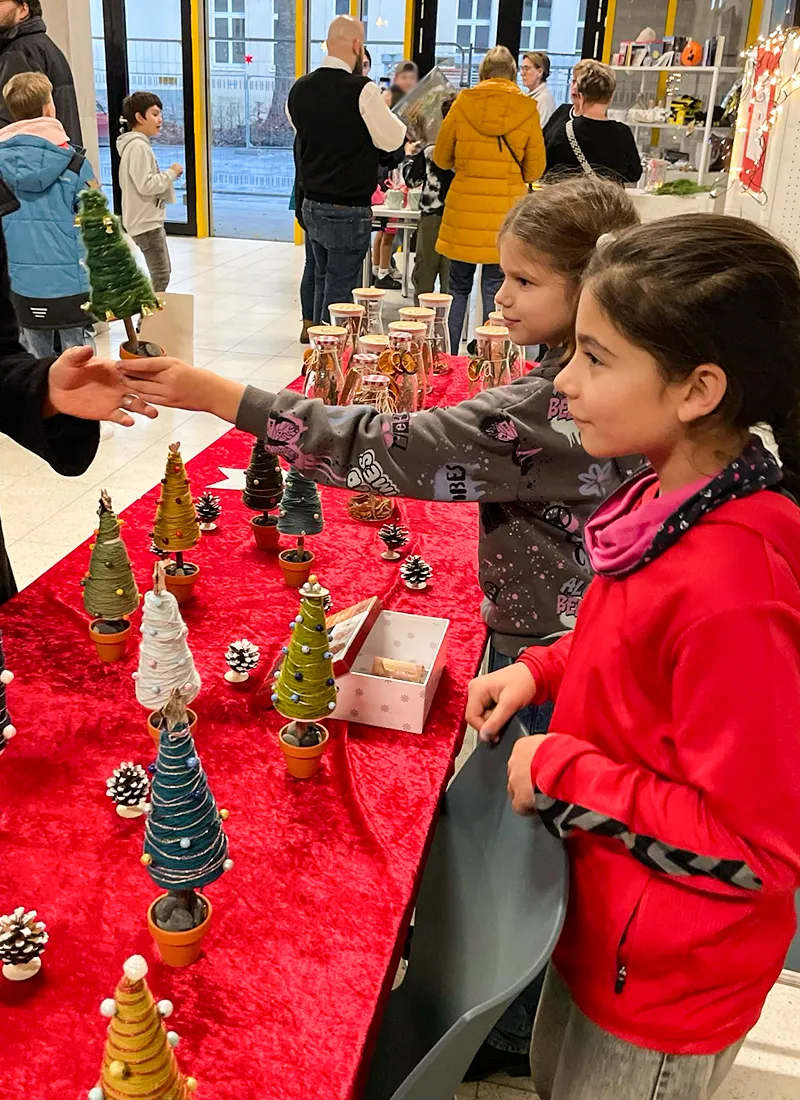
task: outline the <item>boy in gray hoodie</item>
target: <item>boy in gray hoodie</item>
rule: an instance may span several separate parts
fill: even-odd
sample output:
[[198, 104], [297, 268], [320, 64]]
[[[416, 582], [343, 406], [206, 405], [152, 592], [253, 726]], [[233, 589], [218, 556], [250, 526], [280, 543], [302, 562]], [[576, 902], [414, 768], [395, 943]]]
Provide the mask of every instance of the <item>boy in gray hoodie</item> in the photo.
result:
[[123, 117], [130, 130], [118, 137], [117, 146], [120, 157], [120, 182], [122, 193], [122, 219], [124, 227], [143, 253], [154, 289], [158, 293], [166, 290], [170, 280], [171, 266], [165, 229], [166, 204], [176, 202], [174, 183], [183, 173], [183, 166], [175, 163], [165, 170], [160, 170], [150, 140], [159, 134], [163, 126], [162, 100], [154, 93], [140, 91], [128, 96], [123, 103]]

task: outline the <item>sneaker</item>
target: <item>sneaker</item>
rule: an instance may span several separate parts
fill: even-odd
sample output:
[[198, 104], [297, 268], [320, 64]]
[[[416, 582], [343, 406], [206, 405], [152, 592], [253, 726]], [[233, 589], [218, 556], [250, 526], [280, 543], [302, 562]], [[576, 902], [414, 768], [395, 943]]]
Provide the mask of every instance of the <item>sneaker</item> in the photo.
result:
[[477, 1053], [464, 1076], [463, 1081], [467, 1083], [483, 1080], [496, 1074], [503, 1074], [513, 1078], [530, 1077], [530, 1062], [529, 1053], [521, 1054], [500, 1050], [492, 1046], [488, 1042], [484, 1042]]
[[392, 290], [399, 289], [402, 285], [402, 283], [394, 280], [390, 274], [388, 274], [382, 278], [375, 279], [374, 286], [381, 289]]
[[308, 332], [309, 328], [313, 325], [313, 321], [303, 319], [301, 334], [299, 338], [299, 343], [306, 345], [310, 344], [310, 338]]

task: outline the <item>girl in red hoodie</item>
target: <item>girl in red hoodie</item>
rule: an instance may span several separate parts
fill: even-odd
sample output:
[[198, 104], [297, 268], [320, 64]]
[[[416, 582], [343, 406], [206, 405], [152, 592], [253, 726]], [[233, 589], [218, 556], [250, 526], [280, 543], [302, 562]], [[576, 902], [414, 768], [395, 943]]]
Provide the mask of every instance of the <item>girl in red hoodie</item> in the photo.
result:
[[[566, 840], [571, 864], [568, 916], [546, 980], [531, 1047], [534, 1078], [541, 1100], [707, 1100], [722, 1081], [781, 969], [795, 929], [794, 894], [800, 885], [800, 509], [786, 490], [800, 495], [800, 274], [792, 254], [760, 227], [743, 220], [689, 214], [602, 240], [584, 282], [577, 317], [577, 352], [553, 383], [567, 398], [585, 450], [600, 459], [642, 452], [652, 468], [613, 494], [586, 526], [586, 547], [596, 575], [584, 599], [575, 630], [549, 649], [529, 649], [515, 665], [478, 679], [471, 687], [467, 719], [489, 740], [522, 705], [556, 700], [550, 734], [521, 739], [509, 764], [509, 794], [518, 813], [537, 812], [547, 829]], [[772, 426], [784, 469], [749, 431], [762, 422]]]

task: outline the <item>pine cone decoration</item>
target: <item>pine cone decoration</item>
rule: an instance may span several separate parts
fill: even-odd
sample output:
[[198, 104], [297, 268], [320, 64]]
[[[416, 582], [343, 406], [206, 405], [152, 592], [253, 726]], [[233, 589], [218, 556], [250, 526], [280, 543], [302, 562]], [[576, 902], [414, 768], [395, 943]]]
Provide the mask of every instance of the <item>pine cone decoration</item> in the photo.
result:
[[195, 503], [197, 519], [204, 524], [213, 524], [219, 517], [222, 511], [220, 498], [207, 491], [198, 497]]
[[260, 651], [258, 647], [247, 640], [243, 639], [231, 643], [226, 653], [225, 659], [232, 671], [240, 674], [249, 673], [257, 667], [260, 659]]
[[107, 795], [118, 805], [134, 807], [139, 806], [148, 799], [149, 788], [149, 781], [147, 773], [141, 765], [130, 762], [122, 762], [107, 781]]
[[0, 961], [10, 965], [20, 965], [28, 963], [41, 955], [49, 939], [44, 922], [36, 920], [37, 914], [35, 910], [25, 912], [24, 907], [18, 907], [12, 915], [0, 916]]
[[382, 527], [379, 532], [379, 538], [383, 541], [386, 546], [388, 551], [394, 553], [407, 544], [409, 540], [409, 531], [405, 528], [396, 524], [387, 524]]
[[169, 553], [157, 546], [151, 534], [151, 539], [149, 547], [149, 551], [158, 558], [162, 560], [169, 557]]
[[418, 555], [412, 555], [400, 568], [401, 576], [407, 587], [416, 588], [420, 588], [425, 587], [432, 574], [432, 567]]

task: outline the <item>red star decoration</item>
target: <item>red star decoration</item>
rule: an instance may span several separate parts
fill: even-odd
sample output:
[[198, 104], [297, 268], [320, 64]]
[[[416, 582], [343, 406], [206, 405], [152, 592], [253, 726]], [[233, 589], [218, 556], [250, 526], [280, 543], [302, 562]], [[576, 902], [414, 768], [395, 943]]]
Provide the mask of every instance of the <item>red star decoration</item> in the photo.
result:
[[246, 64], [252, 64], [254, 59], [253, 55], [247, 54], [246, 53], [244, 60]]

